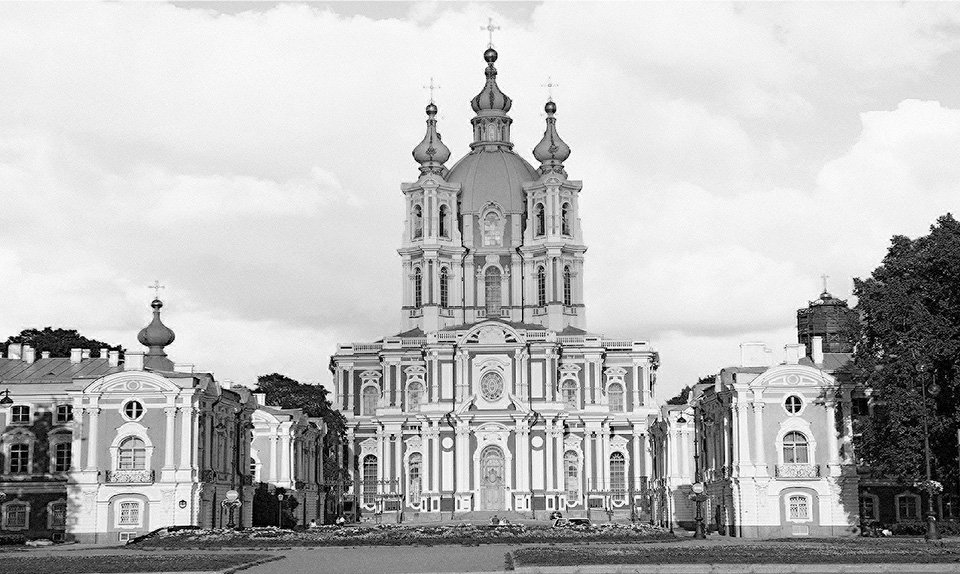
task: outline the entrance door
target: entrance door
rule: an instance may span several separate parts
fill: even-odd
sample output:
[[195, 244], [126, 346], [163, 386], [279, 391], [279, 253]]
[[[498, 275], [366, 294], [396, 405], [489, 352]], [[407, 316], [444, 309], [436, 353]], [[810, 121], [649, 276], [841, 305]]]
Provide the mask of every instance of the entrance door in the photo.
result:
[[504, 499], [505, 488], [504, 469], [504, 457], [501, 449], [495, 446], [488, 446], [481, 454], [481, 510], [505, 510]]

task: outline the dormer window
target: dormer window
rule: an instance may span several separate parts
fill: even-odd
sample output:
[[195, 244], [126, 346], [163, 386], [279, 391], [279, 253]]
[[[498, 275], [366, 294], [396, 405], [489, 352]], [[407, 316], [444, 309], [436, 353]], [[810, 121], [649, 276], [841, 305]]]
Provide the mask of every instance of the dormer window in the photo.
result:
[[14, 405], [11, 409], [11, 424], [30, 424], [30, 406], [24, 405]]

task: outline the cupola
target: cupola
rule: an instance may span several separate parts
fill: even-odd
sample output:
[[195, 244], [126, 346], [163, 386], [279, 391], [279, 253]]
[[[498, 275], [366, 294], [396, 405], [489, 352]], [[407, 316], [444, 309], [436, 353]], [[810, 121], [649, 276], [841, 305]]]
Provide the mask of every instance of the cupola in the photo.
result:
[[471, 120], [474, 130], [474, 141], [470, 148], [481, 146], [483, 150], [492, 151], [504, 148], [512, 148], [510, 141], [510, 125], [512, 121], [507, 114], [512, 105], [512, 100], [501, 91], [496, 81], [497, 71], [494, 65], [498, 58], [498, 53], [493, 47], [489, 47], [484, 53], [484, 59], [488, 64], [485, 72], [486, 82], [480, 93], [471, 100], [472, 109], [478, 114]]
[[450, 150], [441, 140], [441, 136], [436, 130], [436, 123], [437, 106], [431, 101], [426, 108], [426, 113], [428, 117], [426, 121], [427, 127], [426, 133], [423, 139], [414, 149], [412, 153], [414, 158], [420, 165], [421, 174], [432, 173], [444, 176], [446, 169], [443, 164], [450, 158]]
[[569, 156], [571, 152], [570, 147], [561, 139], [556, 130], [556, 120], [554, 116], [557, 108], [553, 100], [548, 100], [544, 108], [547, 115], [546, 122], [546, 127], [543, 137], [533, 150], [534, 157], [541, 162], [540, 173], [554, 172], [565, 175], [563, 163]]
[[175, 341], [175, 333], [162, 322], [160, 316], [160, 310], [164, 304], [156, 297], [151, 304], [153, 311], [153, 318], [150, 324], [143, 328], [138, 334], [138, 341], [149, 349], [144, 358], [144, 366], [157, 370], [173, 370], [173, 362], [168, 359], [163, 349]]

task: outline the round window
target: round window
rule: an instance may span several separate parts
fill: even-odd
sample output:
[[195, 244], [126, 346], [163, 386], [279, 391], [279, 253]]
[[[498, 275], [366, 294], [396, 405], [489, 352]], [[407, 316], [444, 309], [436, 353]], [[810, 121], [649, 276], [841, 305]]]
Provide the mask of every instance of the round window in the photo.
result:
[[126, 403], [123, 408], [123, 412], [126, 417], [131, 420], [139, 420], [143, 415], [145, 410], [143, 406], [139, 401], [134, 400]]
[[503, 381], [501, 376], [495, 372], [487, 372], [481, 379], [480, 388], [483, 398], [489, 401], [496, 401], [502, 396], [503, 390]]
[[799, 396], [792, 395], [787, 398], [784, 404], [785, 408], [789, 414], [797, 414], [802, 408], [802, 401]]

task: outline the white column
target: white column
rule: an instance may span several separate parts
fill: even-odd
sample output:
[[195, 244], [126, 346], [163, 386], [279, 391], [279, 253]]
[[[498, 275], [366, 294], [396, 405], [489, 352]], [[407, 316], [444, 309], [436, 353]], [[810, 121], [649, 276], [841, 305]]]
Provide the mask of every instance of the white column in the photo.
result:
[[432, 427], [432, 456], [431, 460], [432, 468], [432, 486], [434, 492], [441, 492], [440, 477], [441, 456], [440, 453], [440, 421], [434, 421]]
[[393, 477], [396, 481], [395, 492], [405, 492], [405, 487], [403, 478], [402, 437], [402, 431], [398, 430], [395, 436], [394, 451], [395, 453], [393, 466], [394, 472]]
[[354, 366], [351, 364], [348, 370], [348, 379], [346, 385], [346, 390], [347, 394], [346, 399], [346, 409], [349, 414], [354, 411]]
[[382, 429], [378, 428], [376, 436], [377, 446], [377, 456], [378, 460], [377, 471], [377, 492], [382, 493], [385, 491], [383, 487], [386, 474], [386, 453], [385, 434]]
[[641, 467], [641, 456], [646, 453], [646, 449], [641, 449], [644, 435], [640, 433], [636, 425], [634, 425], [632, 439], [632, 462], [634, 479], [635, 483], [634, 486], [635, 490], [639, 490], [640, 486], [639, 482], [640, 478], [639, 477], [644, 475], [643, 469], [647, 467]]
[[163, 469], [173, 469], [174, 465], [175, 433], [176, 435], [175, 427], [176, 407], [172, 406], [168, 406], [164, 410], [166, 417], [164, 462]]
[[607, 423], [603, 423], [601, 430], [602, 434], [599, 438], [599, 442], [601, 455], [599, 466], [602, 479], [602, 484], [601, 488], [605, 490], [610, 488], [609, 471], [609, 428], [607, 427]]
[[682, 475], [684, 479], [692, 482], [691, 461], [691, 454], [690, 450], [691, 442], [690, 437], [691, 433], [685, 425], [683, 429], [679, 429], [678, 438], [681, 444], [682, 456], [682, 466], [683, 470]]
[[526, 423], [518, 424], [517, 447], [518, 460], [516, 473], [517, 479], [516, 489], [525, 492], [530, 492], [531, 486], [529, 468], [529, 456], [530, 452], [529, 437], [529, 429]]
[[633, 410], [637, 410], [639, 406], [643, 403], [643, 389], [642, 372], [638, 363], [634, 361], [632, 374], [634, 399], [633, 402]]
[[89, 417], [88, 448], [86, 466], [86, 470], [94, 471], [98, 469], [98, 439], [99, 415], [100, 411], [99, 407], [95, 404], [87, 409]]
[[763, 411], [764, 405], [759, 393], [755, 392], [753, 405], [754, 419], [754, 430], [753, 434], [754, 438], [755, 463], [758, 474], [764, 475], [768, 473], [764, 444], [765, 435], [763, 424]]
[[430, 402], [435, 403], [439, 400], [439, 364], [438, 360], [439, 352], [434, 350], [430, 352], [430, 383], [431, 387]]
[[197, 438], [196, 434], [191, 423], [194, 415], [194, 410], [188, 401], [185, 399], [181, 401], [181, 405], [179, 410], [181, 426], [180, 435], [180, 456], [179, 469], [186, 470], [192, 468], [192, 447]]
[[269, 481], [274, 483], [279, 482], [278, 465], [278, 456], [279, 458], [278, 447], [279, 438], [277, 435], [278, 429], [272, 426], [270, 429], [271, 433], [270, 440], [270, 464], [269, 468], [270, 476]]
[[836, 407], [834, 402], [828, 400], [825, 404], [825, 426], [827, 433], [827, 442], [828, 464], [832, 466], [839, 465], [840, 463], [838, 444], [835, 419], [836, 413]]
[[584, 447], [585, 458], [584, 465], [586, 477], [586, 489], [591, 490], [596, 488], [595, 474], [593, 464], [593, 458], [592, 454], [594, 441], [594, 432], [588, 429], [585, 433], [585, 449]]
[[554, 490], [554, 473], [556, 465], [554, 449], [554, 434], [553, 423], [550, 419], [545, 422], [545, 453], [546, 463], [545, 468], [546, 476], [545, 487], [548, 492]]
[[562, 427], [558, 426], [554, 428], [554, 439], [556, 446], [554, 453], [554, 460], [553, 462], [556, 475], [554, 485], [555, 490], [563, 490], [565, 487], [563, 460], [565, 452], [563, 437]]
[[749, 439], [748, 416], [747, 415], [748, 405], [746, 401], [741, 399], [737, 404], [737, 414], [738, 426], [737, 441], [739, 445], [739, 456], [741, 466], [746, 465], [752, 465], [751, 461]]
[[86, 411], [82, 408], [74, 407], [74, 421], [71, 425], [72, 434], [71, 435], [72, 440], [71, 451], [71, 464], [70, 471], [74, 472], [82, 469], [82, 433], [83, 427], [82, 422]]

